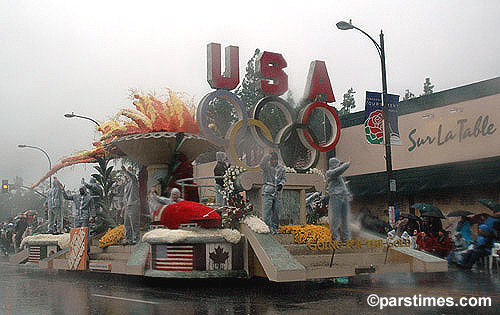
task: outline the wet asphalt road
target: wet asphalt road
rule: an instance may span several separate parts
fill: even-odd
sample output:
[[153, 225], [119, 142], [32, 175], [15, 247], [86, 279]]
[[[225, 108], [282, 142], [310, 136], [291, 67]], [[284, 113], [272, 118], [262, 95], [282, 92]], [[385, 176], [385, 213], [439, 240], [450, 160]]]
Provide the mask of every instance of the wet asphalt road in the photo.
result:
[[[207, 281], [152, 279], [96, 273], [40, 270], [29, 266], [14, 266], [0, 260], [0, 314], [288, 314], [473, 314], [500, 314], [500, 275], [496, 269], [492, 272], [476, 270], [468, 271], [453, 269], [446, 273], [394, 274], [357, 278], [346, 285], [327, 281], [286, 284], [273, 283], [263, 280], [211, 280]], [[367, 297], [371, 294], [376, 294], [381, 297], [411, 297], [420, 295], [424, 297], [452, 297], [457, 300], [462, 297], [491, 297], [491, 307], [386, 307], [382, 310], [378, 307], [372, 307], [367, 304]]]

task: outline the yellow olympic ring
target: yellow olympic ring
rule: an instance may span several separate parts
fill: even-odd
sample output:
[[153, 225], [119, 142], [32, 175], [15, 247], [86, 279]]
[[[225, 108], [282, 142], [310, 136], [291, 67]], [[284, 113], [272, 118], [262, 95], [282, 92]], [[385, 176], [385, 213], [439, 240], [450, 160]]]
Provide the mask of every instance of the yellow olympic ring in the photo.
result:
[[[235, 146], [235, 140], [237, 132], [243, 127], [244, 121], [240, 119], [237, 123], [230, 127], [228, 134], [230, 135], [229, 142], [228, 147], [229, 145], [229, 152], [232, 158], [237, 165], [250, 171], [261, 171], [260, 166], [251, 167], [242, 162], [238, 157]], [[264, 135], [268, 140], [272, 141], [272, 135], [269, 129], [265, 125], [262, 121], [253, 119], [248, 119], [248, 125], [252, 125], [258, 127], [263, 131]]]

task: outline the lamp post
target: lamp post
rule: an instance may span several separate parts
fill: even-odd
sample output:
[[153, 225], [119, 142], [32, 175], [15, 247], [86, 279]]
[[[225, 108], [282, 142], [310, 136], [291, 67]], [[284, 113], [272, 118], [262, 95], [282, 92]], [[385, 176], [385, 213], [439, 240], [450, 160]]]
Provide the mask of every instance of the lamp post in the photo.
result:
[[[19, 144], [18, 147], [21, 148], [29, 148], [36, 149], [43, 152], [47, 158], [49, 163], [49, 172], [52, 169], [51, 162], [50, 158], [47, 152], [41, 148], [39, 147], [28, 145], [23, 144]], [[51, 176], [49, 178], [50, 187], [52, 187], [52, 183]]]
[[75, 113], [74, 112], [70, 113], [64, 114], [64, 117], [69, 118], [73, 118], [75, 117], [89, 120], [93, 122], [99, 127], [101, 125], [97, 121], [89, 117], [73, 114]]
[[369, 38], [375, 46], [379, 55], [381, 61], [382, 83], [383, 110], [384, 128], [385, 157], [386, 162], [387, 184], [387, 199], [389, 208], [394, 206], [394, 198], [395, 184], [393, 189], [391, 189], [391, 183], [393, 182], [392, 167], [392, 158], [390, 134], [389, 115], [387, 92], [386, 69], [384, 42], [384, 35], [381, 29], [380, 34], [380, 44], [375, 41], [371, 36], [361, 29], [353, 25], [350, 19], [350, 22], [341, 21], [336, 24], [337, 28], [341, 30], [346, 30], [355, 29], [359, 31]]

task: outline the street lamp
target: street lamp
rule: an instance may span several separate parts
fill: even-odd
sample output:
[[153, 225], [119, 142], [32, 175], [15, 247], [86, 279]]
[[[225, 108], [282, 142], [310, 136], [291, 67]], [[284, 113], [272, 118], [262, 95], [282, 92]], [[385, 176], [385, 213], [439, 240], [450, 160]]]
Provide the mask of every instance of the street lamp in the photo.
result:
[[75, 117], [89, 120], [93, 122], [99, 127], [101, 125], [97, 121], [89, 117], [78, 115], [74, 114], [74, 112], [70, 113], [68, 113], [64, 114], [64, 117], [69, 118], [73, 118]]
[[336, 24], [337, 28], [341, 30], [346, 30], [355, 29], [359, 31], [369, 38], [375, 46], [380, 57], [381, 62], [382, 80], [383, 112], [384, 125], [385, 153], [387, 180], [387, 198], [389, 207], [394, 206], [394, 198], [393, 191], [395, 191], [395, 185], [390, 185], [393, 183], [392, 168], [392, 160], [389, 118], [389, 114], [387, 93], [386, 69], [384, 43], [384, 37], [382, 29], [380, 33], [380, 44], [375, 41], [369, 34], [352, 24], [350, 19], [349, 22], [341, 21]]
[[[49, 163], [49, 172], [52, 169], [51, 162], [50, 158], [46, 151], [39, 147], [22, 144], [19, 144], [18, 147], [21, 148], [31, 148], [39, 150], [43, 152], [47, 158]], [[49, 179], [50, 187], [52, 187], [52, 183], [51, 176], [49, 176]]]

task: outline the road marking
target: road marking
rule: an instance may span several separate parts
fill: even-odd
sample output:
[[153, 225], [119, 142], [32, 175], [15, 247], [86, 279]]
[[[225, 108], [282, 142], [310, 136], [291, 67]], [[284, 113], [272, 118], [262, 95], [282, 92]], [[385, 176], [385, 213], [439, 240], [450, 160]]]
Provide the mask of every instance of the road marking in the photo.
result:
[[121, 300], [129, 301], [134, 302], [149, 304], [159, 304], [161, 303], [151, 301], [147, 301], [143, 300], [132, 299], [120, 297], [110, 296], [97, 294], [93, 294], [93, 296], [105, 298]]

